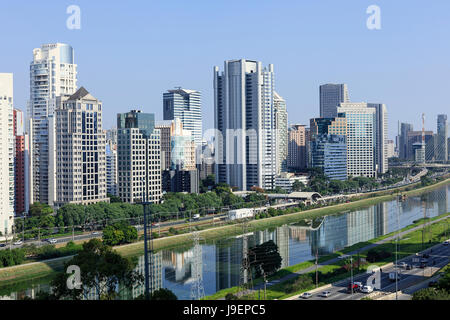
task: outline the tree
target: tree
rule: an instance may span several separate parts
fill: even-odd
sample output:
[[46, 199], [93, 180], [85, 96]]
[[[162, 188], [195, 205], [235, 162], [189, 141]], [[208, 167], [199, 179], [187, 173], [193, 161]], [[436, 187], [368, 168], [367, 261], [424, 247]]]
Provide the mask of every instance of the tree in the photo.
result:
[[127, 243], [131, 243], [138, 239], [138, 234], [136, 228], [126, 223], [122, 222], [123, 223], [115, 223], [117, 224], [107, 226], [103, 231], [103, 235], [102, 239], [105, 244], [110, 246], [114, 246]]
[[31, 203], [29, 210], [29, 215], [34, 217], [38, 217], [52, 214], [53, 213], [53, 209], [49, 205], [37, 202], [36, 202], [32, 204]]
[[305, 185], [300, 181], [299, 180], [295, 180], [292, 186], [292, 191], [297, 192], [302, 191], [305, 187]]
[[63, 272], [59, 273], [52, 282], [53, 292], [51, 299], [68, 299], [79, 300], [83, 298], [87, 298], [92, 289], [99, 300], [111, 300], [117, 298], [121, 290], [131, 290], [135, 287], [143, 284], [143, 276], [133, 270], [136, 264], [129, 259], [123, 257], [110, 247], [104, 244], [99, 239], [93, 239], [83, 244], [83, 248], [78, 254], [65, 264], [65, 271], [69, 265], [74, 265], [80, 268], [82, 288], [78, 289], [69, 289], [67, 285], [67, 280], [70, 275]]
[[263, 274], [268, 275], [272, 274], [278, 270], [281, 266], [282, 259], [278, 251], [277, 245], [271, 240], [256, 246], [249, 249], [249, 259], [250, 265], [255, 271], [256, 277], [262, 276]]
[[414, 293], [412, 299], [413, 300], [450, 300], [450, 295], [446, 290], [433, 288], [425, 288]]
[[177, 297], [171, 290], [163, 288], [160, 288], [160, 289], [153, 292], [150, 297], [150, 300], [177, 300]]
[[110, 203], [122, 203], [122, 200], [117, 196], [111, 194], [107, 194], [107, 197], [111, 198], [110, 199]]

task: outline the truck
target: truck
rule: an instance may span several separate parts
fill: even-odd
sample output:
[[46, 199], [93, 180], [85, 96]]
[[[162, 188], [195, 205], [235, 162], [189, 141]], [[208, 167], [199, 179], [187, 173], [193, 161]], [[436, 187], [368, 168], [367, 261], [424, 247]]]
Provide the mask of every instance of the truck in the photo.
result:
[[245, 209], [240, 209], [230, 210], [228, 213], [228, 219], [231, 220], [235, 220], [248, 218], [252, 218], [254, 215], [254, 210], [249, 208], [243, 208]]
[[392, 272], [390, 272], [389, 275], [389, 279], [391, 282], [395, 282], [397, 277], [397, 280], [400, 280], [400, 276], [398, 272], [396, 271]]

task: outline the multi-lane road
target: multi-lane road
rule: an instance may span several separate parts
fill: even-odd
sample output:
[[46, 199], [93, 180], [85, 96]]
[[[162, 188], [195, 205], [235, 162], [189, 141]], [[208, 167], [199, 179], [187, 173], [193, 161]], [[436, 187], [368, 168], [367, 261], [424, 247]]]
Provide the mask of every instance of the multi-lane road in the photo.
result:
[[[397, 267], [393, 265], [381, 267], [380, 278], [380, 289], [376, 289], [373, 293], [369, 294], [358, 291], [351, 293], [346, 290], [352, 278], [348, 278], [340, 282], [324, 288], [323, 290], [316, 290], [312, 291], [312, 296], [307, 300], [322, 300], [326, 299], [337, 300], [358, 300], [368, 296], [370, 297], [379, 296], [396, 292], [396, 287], [399, 292], [415, 285], [427, 279], [438, 270], [449, 263], [450, 251], [450, 245], [439, 244], [416, 255], [410, 256], [398, 261], [412, 266], [411, 270], [408, 270], [404, 267]], [[353, 279], [354, 282], [361, 282], [365, 285], [370, 277], [374, 278], [372, 273], [355, 276]], [[397, 284], [389, 279], [389, 272], [399, 271], [399, 279]], [[419, 262], [423, 253], [430, 255], [422, 269]], [[324, 291], [330, 291], [329, 297], [322, 297], [321, 294]], [[300, 296], [293, 297], [296, 300], [305, 300]], [[367, 284], [373, 287], [375, 284]]]

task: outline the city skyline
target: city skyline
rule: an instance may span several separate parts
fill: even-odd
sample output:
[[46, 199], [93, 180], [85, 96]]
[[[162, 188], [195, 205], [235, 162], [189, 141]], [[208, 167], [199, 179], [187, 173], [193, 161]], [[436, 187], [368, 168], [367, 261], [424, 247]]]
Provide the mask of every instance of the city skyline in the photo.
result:
[[[114, 127], [115, 115], [135, 105], [143, 105], [143, 111], [155, 113], [156, 119], [163, 119], [161, 93], [170, 88], [181, 86], [202, 92], [202, 111], [204, 131], [213, 120], [213, 96], [210, 68], [225, 60], [244, 58], [273, 63], [277, 71], [277, 89], [286, 101], [291, 123], [307, 124], [309, 119], [319, 116], [319, 86], [328, 83], [344, 83], [348, 85], [352, 101], [385, 103], [390, 109], [388, 138], [393, 139], [397, 132], [397, 121], [401, 119], [419, 128], [421, 111], [426, 108], [426, 129], [434, 128], [436, 116], [445, 109], [443, 93], [448, 87], [445, 81], [449, 68], [445, 58], [450, 51], [449, 44], [439, 44], [427, 38], [431, 32], [438, 33], [449, 25], [442, 14], [448, 11], [449, 3], [442, 1], [437, 2], [432, 10], [412, 5], [408, 7], [399, 3], [380, 2], [383, 22], [381, 30], [368, 30], [365, 25], [367, 3], [355, 4], [337, 4], [325, 1], [319, 4], [294, 4], [287, 10], [270, 3], [254, 7], [257, 12], [278, 19], [281, 14], [287, 25], [270, 29], [267, 35], [281, 37], [274, 49], [258, 44], [264, 35], [253, 33], [251, 40], [240, 22], [225, 30], [215, 26], [206, 31], [203, 25], [212, 21], [211, 13], [227, 5], [234, 7], [234, 2], [203, 5], [199, 13], [194, 10], [198, 6], [176, 3], [186, 11], [165, 21], [164, 11], [175, 4], [155, 3], [123, 8], [121, 4], [108, 4], [107, 15], [103, 5], [78, 1], [82, 14], [80, 31], [66, 29], [66, 4], [44, 3], [23, 8], [15, 4], [9, 4], [9, 15], [0, 22], [2, 26], [17, 29], [13, 35], [6, 34], [6, 39], [11, 45], [4, 53], [5, 59], [0, 64], [2, 72], [14, 72], [15, 108], [25, 111], [28, 99], [29, 85], [27, 66], [32, 59], [30, 51], [44, 43], [65, 42], [74, 48], [76, 63], [81, 66], [77, 73], [78, 82], [99, 92], [109, 113], [105, 113], [105, 129]], [[335, 36], [340, 33], [359, 46], [384, 47], [391, 50], [365, 50], [364, 55], [359, 56], [345, 50], [333, 50], [332, 56], [327, 53], [336, 43]], [[167, 40], [180, 31], [197, 32], [198, 37], [180, 40], [189, 50], [172, 50], [172, 44], [161, 54], [149, 49], [168, 44]], [[313, 20], [311, 16], [319, 16], [330, 22], [324, 27]], [[125, 53], [128, 68], [120, 68], [118, 62]], [[420, 27], [409, 25], [409, 19], [421, 19]], [[128, 21], [135, 14], [142, 19], [148, 15], [153, 19]], [[213, 18], [223, 21], [229, 18], [228, 12]], [[299, 44], [287, 40], [294, 35], [303, 41]], [[12, 17], [20, 13], [24, 17], [19, 24]], [[243, 38], [231, 36], [236, 30], [241, 30]], [[148, 35], [149, 41], [134, 41], [143, 35]], [[117, 71], [121, 77], [131, 81], [115, 81]], [[254, 2], [243, 4], [244, 10], [253, 7]], [[9, 38], [21, 34], [20, 43]], [[427, 58], [432, 52], [440, 52], [432, 60]], [[314, 39], [306, 32], [315, 28]], [[56, 19], [41, 19], [50, 14]], [[247, 11], [233, 13], [239, 17]], [[93, 41], [100, 38], [101, 33], [105, 41]], [[338, 22], [331, 31], [328, 26]], [[126, 90], [127, 98], [119, 94]], [[173, 28], [166, 23], [176, 22]], [[195, 19], [200, 14], [203, 19]]]

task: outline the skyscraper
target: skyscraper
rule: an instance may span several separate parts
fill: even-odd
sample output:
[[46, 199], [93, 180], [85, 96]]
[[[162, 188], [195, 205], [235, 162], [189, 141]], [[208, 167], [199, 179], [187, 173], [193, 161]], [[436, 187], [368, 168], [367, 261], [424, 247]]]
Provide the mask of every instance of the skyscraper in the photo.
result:
[[314, 118], [310, 120], [310, 124], [309, 161], [309, 167], [322, 169], [325, 176], [326, 176], [331, 180], [347, 180], [347, 119], [344, 117], [337, 117], [335, 118]]
[[201, 102], [201, 95], [200, 91], [178, 88], [174, 90], [168, 90], [168, 92], [163, 94], [163, 114], [164, 120], [169, 120], [180, 119], [185, 130], [191, 130], [196, 146], [201, 146], [202, 138], [202, 125]]
[[112, 142], [114, 141], [110, 140], [106, 142], [106, 172], [107, 190], [107, 194], [117, 196], [117, 145]]
[[375, 167], [376, 121], [376, 112], [375, 108], [370, 108], [367, 103], [341, 103], [337, 111], [339, 116], [341, 114], [346, 117], [347, 125], [347, 174], [350, 176], [359, 176], [374, 177], [376, 172]]
[[345, 103], [350, 102], [349, 98], [348, 89], [346, 84], [325, 84], [320, 86], [319, 90], [320, 98], [320, 117], [327, 118], [333, 118], [337, 116], [337, 109], [340, 103]]
[[216, 143], [216, 176], [217, 182], [224, 182], [241, 190], [250, 190], [254, 185], [266, 189], [273, 189], [276, 175], [276, 136], [274, 114], [274, 70], [271, 64], [266, 68], [262, 68], [261, 62], [242, 59], [225, 61], [223, 73], [219, 73], [219, 67], [214, 67], [214, 87]]
[[33, 140], [32, 142], [33, 162], [33, 193], [35, 202], [49, 203], [49, 183], [48, 178], [49, 174], [48, 117], [54, 114], [56, 103], [56, 97], [64, 95], [71, 95], [77, 90], [77, 66], [74, 62], [74, 52], [71, 46], [65, 44], [57, 43], [55, 44], [46, 44], [41, 47], [33, 50], [33, 60], [30, 66], [30, 100], [28, 106], [28, 118], [32, 119], [33, 128], [31, 128]]
[[0, 209], [0, 240], [7, 234], [11, 233], [14, 222], [14, 156], [13, 111], [13, 73], [0, 73]]
[[408, 132], [413, 131], [413, 127], [412, 124], [405, 123], [401, 123], [400, 126], [399, 141], [398, 150], [399, 154], [399, 158], [404, 160], [409, 158], [408, 145]]
[[289, 170], [298, 171], [306, 169], [307, 165], [307, 149], [306, 145], [307, 143], [306, 134], [306, 130], [305, 125], [296, 124], [289, 127], [288, 136], [289, 141], [288, 144], [288, 166]]
[[387, 109], [384, 104], [368, 103], [367, 107], [376, 109], [375, 118], [375, 165], [378, 173], [383, 174], [388, 171], [388, 152], [387, 148], [388, 134], [388, 124]]
[[25, 121], [23, 111], [14, 108], [13, 115], [13, 132], [15, 140], [14, 157], [14, 169], [15, 178], [14, 182], [15, 188], [15, 203], [14, 210], [16, 214], [21, 214], [28, 211], [29, 207], [29, 161], [29, 143], [28, 136], [25, 132]]
[[448, 136], [448, 128], [447, 115], [445, 114], [439, 114], [437, 117], [437, 139], [435, 148], [436, 152], [436, 160], [441, 161], [447, 161], [448, 159], [448, 146], [447, 142]]
[[282, 172], [287, 172], [288, 145], [288, 118], [285, 100], [277, 93], [274, 90], [274, 109], [275, 117], [274, 115], [275, 122], [276, 138], [277, 146], [276, 150], [277, 158], [277, 174], [280, 174]]
[[[106, 192], [106, 135], [102, 128], [102, 102], [91, 95], [85, 88], [81, 87], [72, 96], [58, 97], [54, 118], [55, 145], [55, 156], [56, 188], [54, 206], [59, 207], [67, 203], [82, 204], [87, 204], [101, 202], [109, 202]], [[50, 120], [50, 129], [53, 125], [53, 120]], [[52, 164], [50, 167], [50, 173], [52, 170]]]
[[158, 203], [162, 195], [161, 182], [161, 157], [160, 130], [155, 128], [155, 120], [154, 114], [148, 113], [143, 113], [138, 110], [133, 110], [129, 112], [117, 115], [118, 143], [118, 195], [124, 202], [135, 203], [145, 201]]

